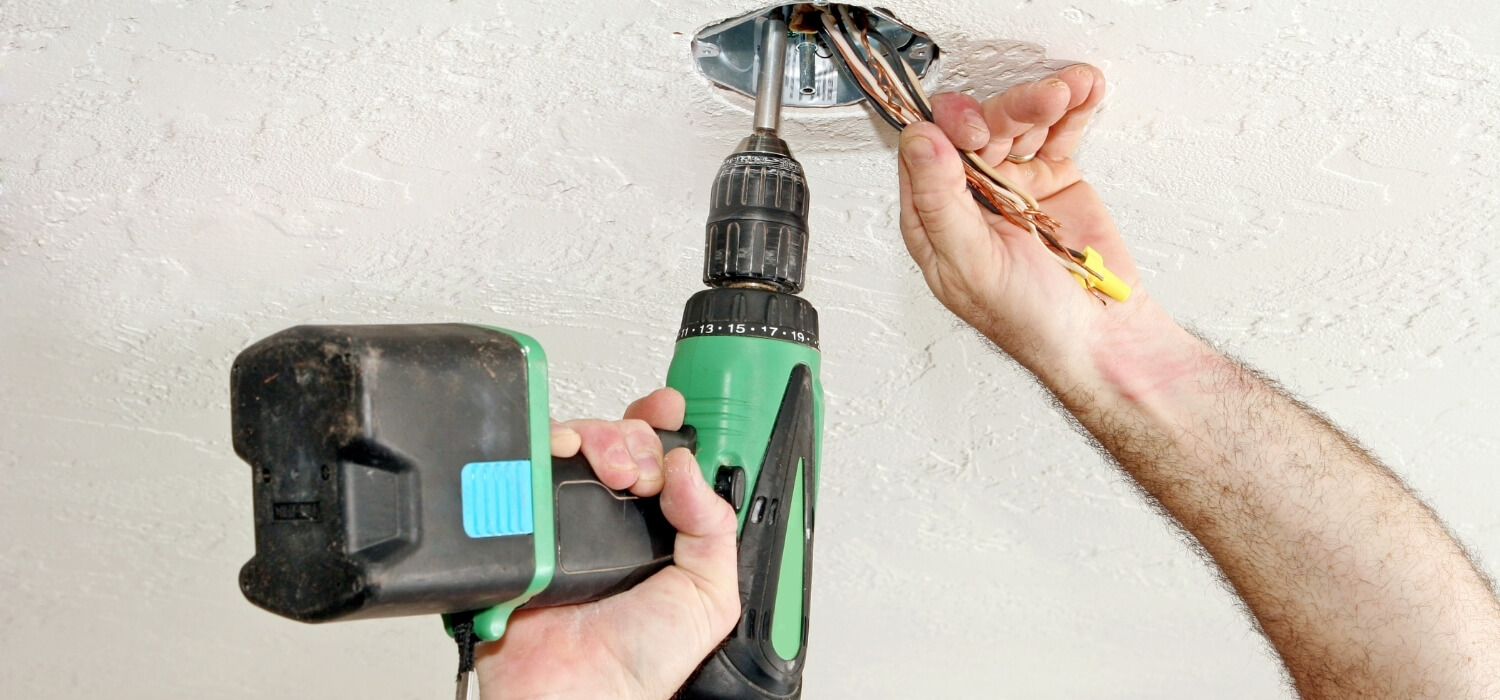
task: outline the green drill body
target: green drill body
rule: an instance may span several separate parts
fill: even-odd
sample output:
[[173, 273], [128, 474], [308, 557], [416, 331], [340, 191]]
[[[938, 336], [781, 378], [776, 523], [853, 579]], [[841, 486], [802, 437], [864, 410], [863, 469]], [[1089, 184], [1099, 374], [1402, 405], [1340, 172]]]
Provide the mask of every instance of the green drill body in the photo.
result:
[[757, 127], [722, 164], [712, 188], [706, 234], [704, 280], [711, 288], [695, 294], [687, 303], [667, 382], [687, 399], [685, 422], [697, 429], [697, 457], [707, 481], [736, 508], [739, 528], [740, 621], [724, 644], [683, 690], [688, 698], [783, 698], [799, 696], [806, 648], [814, 518], [820, 462], [823, 411], [817, 314], [811, 304], [795, 294], [802, 289], [807, 249], [809, 196], [802, 168], [773, 129]]
[[[819, 353], [813, 349], [791, 342], [758, 337], [690, 337], [679, 343], [667, 377], [667, 385], [683, 393], [687, 404], [685, 422], [697, 428], [699, 462], [709, 483], [714, 484], [720, 468], [744, 467], [746, 485], [757, 484], [767, 455], [767, 445], [794, 368], [804, 366], [810, 371], [813, 393], [813, 433], [822, 433], [822, 393], [819, 378]], [[802, 575], [810, 541], [806, 512], [817, 494], [803, 485], [816, 482], [815, 470], [821, 444], [814, 446], [813, 463], [791, 465], [795, 471], [792, 502], [779, 510], [786, 519], [787, 536], [780, 551], [773, 553], [780, 561], [770, 633], [774, 649], [783, 660], [796, 659], [804, 642], [801, 621], [806, 612], [802, 594], [808, 583]], [[754, 509], [753, 499], [737, 512], [741, 532]]]

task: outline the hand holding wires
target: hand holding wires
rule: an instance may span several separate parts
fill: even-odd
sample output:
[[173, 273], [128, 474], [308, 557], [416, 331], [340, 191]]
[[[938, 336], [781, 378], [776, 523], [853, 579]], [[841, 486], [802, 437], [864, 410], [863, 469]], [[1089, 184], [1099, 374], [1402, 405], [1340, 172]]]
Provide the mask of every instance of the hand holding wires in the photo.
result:
[[[933, 120], [932, 106], [917, 75], [889, 38], [873, 26], [864, 10], [844, 5], [817, 7], [803, 5], [793, 19], [792, 26], [808, 33], [816, 32], [830, 48], [837, 64], [866, 96], [878, 114], [898, 131], [913, 123]], [[960, 151], [970, 192], [980, 205], [1030, 234], [1090, 292], [1124, 302], [1129, 297], [1131, 289], [1106, 268], [1098, 252], [1086, 246], [1082, 252], [1063, 245], [1056, 235], [1060, 225], [1042, 211], [1036, 199], [972, 151]]]

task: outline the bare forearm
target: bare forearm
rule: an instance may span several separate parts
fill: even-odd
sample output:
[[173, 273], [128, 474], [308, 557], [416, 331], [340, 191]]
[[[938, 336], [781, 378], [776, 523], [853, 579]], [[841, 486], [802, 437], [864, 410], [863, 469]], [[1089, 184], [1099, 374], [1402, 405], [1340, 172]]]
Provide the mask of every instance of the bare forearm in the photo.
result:
[[[1247, 603], [1305, 695], [1319, 697], [1500, 697], [1500, 609], [1486, 583], [1438, 521], [1394, 476], [1331, 426], [1251, 372], [1219, 356], [1173, 323], [1139, 288], [1128, 301], [1105, 308], [1088, 298], [1027, 229], [1053, 229], [1068, 245], [1097, 251], [1126, 284], [1139, 287], [1140, 277], [1106, 208], [1069, 159], [1087, 114], [1103, 95], [1102, 76], [1087, 66], [1075, 66], [1038, 82], [1016, 86], [982, 104], [958, 95], [933, 99], [935, 124], [911, 124], [901, 134], [902, 237], [935, 297], [1039, 376], [1134, 479], [1195, 537]], [[971, 199], [964, 162], [954, 145], [975, 149], [1008, 178], [1030, 189], [1045, 216], [986, 217]], [[1039, 150], [1033, 134], [1047, 134]]]
[[1300, 691], [1307, 697], [1493, 697], [1500, 692], [1500, 609], [1489, 586], [1442, 524], [1395, 476], [1335, 428], [1254, 373], [1210, 349], [1153, 307], [1141, 309], [1077, 362], [1037, 372], [1082, 424], [1143, 488], [1202, 545], [1246, 603], [1282, 657]]

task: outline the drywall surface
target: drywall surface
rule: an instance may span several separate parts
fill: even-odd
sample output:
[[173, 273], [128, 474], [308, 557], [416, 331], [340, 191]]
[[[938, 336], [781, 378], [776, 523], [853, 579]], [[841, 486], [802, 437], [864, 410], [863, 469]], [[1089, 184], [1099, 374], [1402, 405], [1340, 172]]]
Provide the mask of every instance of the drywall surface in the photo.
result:
[[[611, 415], [662, 381], [683, 299], [697, 289], [707, 188], [719, 161], [748, 128], [747, 101], [712, 88], [691, 69], [688, 40], [698, 28], [751, 7], [733, 2], [503, 2], [8, 0], [0, 12], [0, 696], [20, 698], [433, 698], [449, 694], [453, 651], [433, 618], [307, 627], [258, 611], [239, 597], [235, 573], [252, 552], [249, 470], [230, 452], [227, 399], [229, 361], [253, 340], [299, 322], [476, 321], [530, 331], [549, 349], [558, 416]], [[1500, 46], [1491, 2], [910, 1], [889, 4], [948, 48], [931, 84], [990, 94], [1021, 61], [1085, 58], [1106, 67], [1114, 86], [1080, 159], [1120, 221], [1156, 299], [1287, 384], [1366, 442], [1426, 497], [1496, 574], [1499, 562], [1500, 318], [1493, 291], [1500, 196]], [[787, 114], [785, 135], [811, 176], [813, 238], [806, 295], [822, 310], [828, 414], [807, 697], [1286, 698], [1270, 652], [1212, 574], [1114, 471], [1083, 444], [1029, 380], [932, 301], [898, 240], [892, 135], [861, 108]]]

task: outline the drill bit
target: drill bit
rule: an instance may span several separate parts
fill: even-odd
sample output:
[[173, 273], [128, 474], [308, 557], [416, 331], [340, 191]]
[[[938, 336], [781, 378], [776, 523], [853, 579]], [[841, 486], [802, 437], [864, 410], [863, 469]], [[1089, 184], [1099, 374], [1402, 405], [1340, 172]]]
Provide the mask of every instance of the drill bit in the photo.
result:
[[756, 93], [754, 128], [757, 133], [775, 134], [779, 126], [781, 100], [788, 28], [786, 22], [776, 14], [765, 20]]

